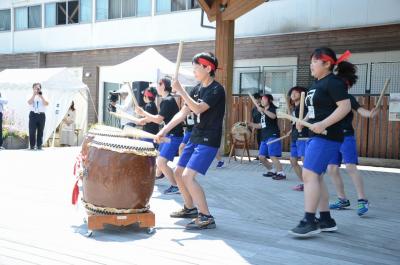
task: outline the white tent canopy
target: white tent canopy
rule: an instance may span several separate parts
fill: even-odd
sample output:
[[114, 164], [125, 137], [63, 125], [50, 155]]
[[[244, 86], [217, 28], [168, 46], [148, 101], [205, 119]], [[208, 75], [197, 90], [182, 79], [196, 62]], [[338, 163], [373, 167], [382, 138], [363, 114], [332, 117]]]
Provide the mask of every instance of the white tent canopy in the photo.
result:
[[[43, 95], [49, 102], [46, 111], [46, 122], [44, 131], [43, 142], [45, 143], [63, 119], [69, 108], [72, 100], [76, 100], [78, 96], [86, 102], [86, 107], [81, 108], [77, 114], [85, 113], [84, 120], [77, 121], [77, 127], [85, 131], [87, 124], [87, 97], [88, 87], [80, 80], [67, 68], [41, 68], [39, 69], [6, 69], [0, 73], [0, 91], [3, 97], [8, 99], [7, 109], [10, 120], [14, 123], [17, 128], [28, 133], [29, 129], [29, 115], [30, 107], [26, 101], [32, 96], [32, 87], [33, 83], [41, 83], [42, 87]], [[74, 106], [77, 107], [76, 101]]]
[[[174, 77], [175, 73], [176, 65], [167, 59], [154, 49], [150, 48], [135, 57], [122, 63], [112, 66], [107, 66], [101, 67], [101, 80], [104, 82], [119, 83], [140, 81], [156, 83], [161, 77], [168, 76]], [[192, 86], [196, 84], [193, 74], [189, 71], [184, 69], [180, 69], [178, 79], [183, 85]]]

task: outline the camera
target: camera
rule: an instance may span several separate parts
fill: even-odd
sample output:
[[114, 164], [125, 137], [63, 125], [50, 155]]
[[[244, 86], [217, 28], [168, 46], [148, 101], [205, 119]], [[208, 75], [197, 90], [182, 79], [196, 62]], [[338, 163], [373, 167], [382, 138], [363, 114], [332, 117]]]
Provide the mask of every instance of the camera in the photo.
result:
[[38, 95], [42, 95], [42, 91], [40, 91], [39, 90]]

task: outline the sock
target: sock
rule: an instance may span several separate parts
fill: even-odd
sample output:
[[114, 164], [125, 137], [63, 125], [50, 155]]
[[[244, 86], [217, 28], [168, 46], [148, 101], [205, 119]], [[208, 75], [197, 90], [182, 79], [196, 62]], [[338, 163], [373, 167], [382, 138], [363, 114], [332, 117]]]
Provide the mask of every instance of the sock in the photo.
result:
[[330, 212], [328, 211], [326, 212], [320, 212], [320, 219], [323, 220], [330, 220], [331, 218]]
[[277, 174], [281, 174], [281, 175], [285, 176], [285, 175], [284, 171], [281, 171], [277, 172]]
[[315, 213], [313, 213], [305, 212], [304, 220], [305, 218], [307, 222], [311, 223], [315, 222]]
[[358, 202], [368, 202], [368, 200], [366, 199], [358, 199]]

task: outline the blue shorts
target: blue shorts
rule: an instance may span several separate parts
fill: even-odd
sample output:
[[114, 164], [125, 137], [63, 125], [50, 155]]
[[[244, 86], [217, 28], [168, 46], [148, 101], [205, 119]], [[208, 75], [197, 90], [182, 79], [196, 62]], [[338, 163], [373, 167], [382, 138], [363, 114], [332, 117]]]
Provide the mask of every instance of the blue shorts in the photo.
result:
[[297, 141], [292, 141], [291, 144], [290, 148], [291, 152], [291, 157], [300, 158], [300, 157], [304, 157], [305, 154], [306, 140], [295, 140]]
[[266, 156], [273, 157], [281, 157], [282, 153], [281, 141], [278, 141], [269, 145], [267, 145], [267, 143], [275, 139], [278, 139], [275, 137], [271, 137], [261, 142], [259, 152], [259, 156], [263, 156], [268, 157]]
[[325, 172], [330, 161], [332, 157], [336, 157], [340, 150], [341, 142], [334, 141], [325, 139], [320, 137], [313, 137], [307, 140], [305, 153], [303, 167], [319, 175]]
[[217, 152], [218, 152], [218, 148], [208, 146], [199, 144], [194, 144], [189, 141], [185, 147], [180, 157], [177, 165], [184, 168], [189, 168], [203, 175], [205, 175], [208, 169], [216, 156]]
[[186, 145], [189, 141], [192, 133], [191, 131], [188, 132], [186, 131], [183, 138], [182, 143]]
[[159, 152], [160, 152], [159, 156], [163, 157], [169, 161], [173, 161], [173, 160], [177, 153], [179, 149], [179, 145], [181, 144], [183, 137], [167, 136], [167, 137], [171, 139], [171, 142], [169, 143], [161, 143], [159, 146]]
[[329, 164], [336, 165], [340, 166], [342, 161], [345, 164], [358, 164], [358, 157], [357, 150], [356, 141], [355, 137], [353, 135], [349, 136], [345, 136], [343, 143], [341, 144], [340, 151], [336, 156], [332, 157], [329, 163]]

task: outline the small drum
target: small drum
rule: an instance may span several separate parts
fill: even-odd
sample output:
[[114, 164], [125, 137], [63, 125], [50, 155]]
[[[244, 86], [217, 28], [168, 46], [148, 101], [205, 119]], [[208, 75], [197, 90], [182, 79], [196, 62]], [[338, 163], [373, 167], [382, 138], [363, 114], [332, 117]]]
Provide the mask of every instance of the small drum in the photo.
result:
[[244, 135], [246, 135], [247, 140], [250, 140], [251, 132], [248, 126], [243, 122], [238, 122], [233, 125], [231, 130], [232, 136], [235, 139], [239, 141], [243, 141], [245, 140]]
[[97, 124], [90, 128], [85, 137], [82, 143], [81, 155], [85, 158], [88, 152], [88, 144], [92, 141], [95, 136], [99, 136], [118, 137], [125, 137], [123, 134], [121, 129], [114, 127]]
[[85, 207], [91, 214], [95, 213], [108, 214], [123, 214], [143, 212], [149, 210], [149, 201], [153, 191], [155, 179], [155, 161], [157, 153], [152, 143], [133, 139], [98, 136], [95, 137], [89, 145], [89, 152], [87, 156], [83, 176], [83, 203]]

